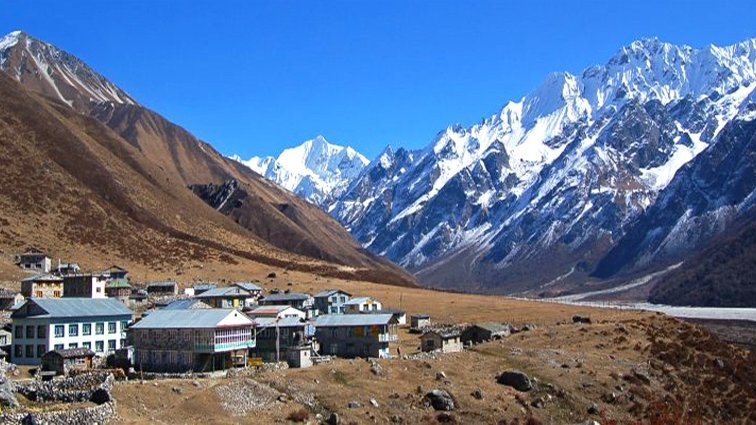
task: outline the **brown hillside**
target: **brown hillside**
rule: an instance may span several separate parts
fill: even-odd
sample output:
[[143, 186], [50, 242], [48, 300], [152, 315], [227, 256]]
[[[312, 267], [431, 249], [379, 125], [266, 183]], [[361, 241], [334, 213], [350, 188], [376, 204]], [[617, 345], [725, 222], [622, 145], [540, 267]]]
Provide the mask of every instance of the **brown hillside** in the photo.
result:
[[[54, 255], [82, 260], [99, 257], [126, 263], [135, 262], [160, 271], [180, 270], [182, 262], [230, 262], [236, 258], [339, 276], [351, 275], [373, 280], [381, 278], [396, 283], [411, 283], [401, 271], [388, 263], [383, 273], [356, 265], [350, 268], [278, 249], [212, 209], [185, 187], [184, 181], [99, 122], [57, 102], [41, 98], [28, 92], [6, 75], [0, 77], [0, 157], [4, 159], [4, 172], [0, 175], [1, 247], [8, 254], [32, 245], [48, 250]], [[272, 199], [279, 190], [260, 182], [264, 189], [254, 194], [262, 199]], [[343, 230], [337, 228], [331, 231], [337, 235], [341, 232], [347, 242], [336, 248], [346, 251], [349, 243], [356, 245]], [[285, 222], [286, 217], [281, 212], [279, 219], [280, 227], [296, 226]], [[316, 227], [321, 225], [311, 221], [308, 226]]]

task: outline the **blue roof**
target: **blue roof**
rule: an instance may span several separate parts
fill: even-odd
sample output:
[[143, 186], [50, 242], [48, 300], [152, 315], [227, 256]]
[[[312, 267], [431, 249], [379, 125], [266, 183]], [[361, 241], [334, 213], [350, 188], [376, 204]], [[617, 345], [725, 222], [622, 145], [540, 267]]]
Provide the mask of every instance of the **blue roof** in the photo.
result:
[[356, 297], [349, 300], [344, 304], [347, 305], [357, 305], [365, 303], [369, 301], [378, 302], [378, 301], [369, 297]]
[[345, 291], [338, 289], [328, 289], [323, 291], [322, 291], [313, 296], [315, 297], [313, 298], [325, 298], [337, 293], [342, 293], [348, 296], [352, 296], [351, 295]]
[[62, 278], [51, 274], [36, 274], [38, 275], [31, 276], [26, 278], [21, 281], [24, 282], [34, 282], [38, 281], [49, 282], [54, 281], [58, 282], [62, 282], [63, 280]]
[[[180, 299], [171, 302], [161, 310], [185, 310], [195, 308], [195, 304], [200, 303], [205, 305], [203, 306], [209, 307], [204, 303], [200, 300], [196, 299]], [[201, 305], [199, 308], [204, 308]]]
[[254, 283], [250, 282], [237, 282], [232, 285], [237, 286], [246, 290], [254, 292], [255, 291], [262, 291], [262, 288], [258, 285]]
[[109, 298], [62, 298], [58, 299], [42, 298], [35, 298], [28, 301], [12, 314], [12, 318], [23, 318], [27, 317], [36, 318], [58, 318], [81, 317], [125, 316], [124, 315], [132, 316], [133, 312], [129, 309], [121, 302], [115, 299]]
[[264, 302], [291, 301], [302, 301], [306, 300], [310, 298], [310, 294], [298, 293], [280, 293], [278, 294], [271, 294], [265, 297], [261, 300]]
[[169, 310], [164, 309], [154, 311], [130, 327], [133, 329], [190, 328], [190, 329], [209, 328], [214, 328], [218, 326], [218, 323], [233, 313], [240, 315], [248, 320], [251, 326], [252, 321], [245, 315], [237, 310], [231, 309], [209, 309]]
[[317, 317], [315, 323], [316, 327], [354, 326], [388, 325], [389, 324], [393, 316], [392, 314], [331, 314], [327, 315], [322, 315]]
[[250, 297], [254, 296], [249, 292], [251, 291], [235, 286], [231, 286], [227, 287], [223, 287], [210, 289], [195, 296], [198, 298], [214, 298], [237, 297]]

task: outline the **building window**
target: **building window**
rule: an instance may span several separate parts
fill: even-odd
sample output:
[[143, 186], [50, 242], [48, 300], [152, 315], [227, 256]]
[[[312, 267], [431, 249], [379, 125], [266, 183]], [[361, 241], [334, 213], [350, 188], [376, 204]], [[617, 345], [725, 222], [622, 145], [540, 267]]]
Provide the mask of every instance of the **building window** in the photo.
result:
[[46, 346], [44, 345], [37, 345], [37, 357], [40, 358], [43, 356], [46, 351]]
[[116, 340], [108, 340], [108, 350], [110, 351], [114, 351], [116, 348]]
[[104, 350], [104, 341], [96, 341], [95, 344], [95, 351], [99, 353], [103, 352]]
[[37, 338], [46, 338], [46, 329], [47, 329], [46, 325], [39, 325], [37, 328]]
[[103, 335], [104, 333], [104, 323], [100, 322], [95, 324], [95, 334], [98, 335]]
[[76, 343], [69, 343], [68, 347], [69, 349], [78, 348], [78, 344]]
[[25, 348], [25, 357], [29, 358], [33, 358], [34, 354], [34, 345], [26, 345]]
[[22, 357], [22, 345], [18, 344], [17, 344], [15, 345], [14, 346], [14, 356], [18, 358]]
[[61, 296], [61, 294], [59, 290], [54, 290], [53, 295], [56, 298], [60, 298]]
[[126, 320], [122, 321], [121, 322], [121, 331], [124, 332], [125, 332], [128, 325], [128, 321], [124, 321]]
[[116, 322], [108, 322], [108, 333], [111, 334], [116, 333]]
[[34, 339], [35, 331], [35, 326], [32, 326], [30, 325], [26, 327], [26, 338], [29, 339]]
[[101, 289], [102, 289], [101, 287], [97, 287], [96, 289], [96, 293], [101, 293]]
[[82, 347], [87, 349], [91, 349], [91, 342], [87, 341], [82, 343]]
[[54, 332], [55, 332], [54, 336], [59, 338], [62, 337], [64, 337], [64, 325], [55, 325]]
[[54, 346], [54, 350], [60, 350], [64, 349], [64, 344], [55, 344]]
[[15, 328], [15, 333], [14, 337], [19, 339], [23, 338], [23, 326], [19, 325], [16, 325]]
[[79, 330], [79, 325], [77, 324], [70, 324], [69, 327], [69, 336], [78, 336]]
[[92, 331], [90, 323], [86, 323], [82, 325], [82, 331], [83, 335], [87, 336], [91, 335], [91, 331]]

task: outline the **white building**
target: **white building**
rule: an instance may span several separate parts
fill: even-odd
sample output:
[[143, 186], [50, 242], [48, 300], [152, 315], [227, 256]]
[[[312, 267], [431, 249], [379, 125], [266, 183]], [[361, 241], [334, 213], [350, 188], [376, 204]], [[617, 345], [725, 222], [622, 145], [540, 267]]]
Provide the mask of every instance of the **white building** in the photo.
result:
[[51, 258], [41, 251], [34, 249], [30, 249], [30, 250], [20, 255], [18, 260], [18, 264], [22, 269], [45, 273], [49, 273], [51, 269]]
[[373, 312], [377, 312], [382, 309], [382, 304], [378, 301], [372, 298], [368, 297], [356, 297], [349, 300], [344, 303], [345, 313], [350, 314], [350, 313]]
[[89, 348], [98, 356], [104, 356], [124, 346], [126, 337], [125, 330], [133, 317], [133, 313], [120, 302], [114, 299], [70, 298], [56, 299], [29, 299], [11, 315], [13, 330], [13, 343], [10, 355], [12, 363], [23, 365], [39, 365], [43, 354], [50, 350], [69, 348]]
[[63, 277], [63, 298], [106, 298], [106, 285], [109, 279], [107, 275], [100, 273], [88, 273], [82, 274], [68, 275]]

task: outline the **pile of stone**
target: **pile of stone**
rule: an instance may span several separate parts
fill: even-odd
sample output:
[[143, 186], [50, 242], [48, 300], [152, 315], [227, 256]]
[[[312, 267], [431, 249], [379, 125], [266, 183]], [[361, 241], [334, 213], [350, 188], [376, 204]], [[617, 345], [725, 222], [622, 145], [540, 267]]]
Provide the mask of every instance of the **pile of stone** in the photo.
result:
[[224, 409], [231, 414], [237, 416], [243, 416], [251, 412], [260, 410], [265, 408], [276, 402], [280, 398], [285, 398], [285, 395], [269, 386], [250, 379], [244, 379], [233, 382], [229, 384], [216, 387], [215, 391], [219, 398]]
[[103, 400], [100, 404], [104, 402], [111, 401], [109, 395], [113, 385], [114, 379], [113, 375], [109, 373], [103, 373], [94, 372], [45, 382], [41, 381], [35, 381], [21, 382], [16, 385], [16, 391], [32, 401], [45, 402], [64, 402], [68, 403], [90, 401], [94, 398], [98, 400]]

